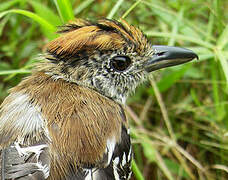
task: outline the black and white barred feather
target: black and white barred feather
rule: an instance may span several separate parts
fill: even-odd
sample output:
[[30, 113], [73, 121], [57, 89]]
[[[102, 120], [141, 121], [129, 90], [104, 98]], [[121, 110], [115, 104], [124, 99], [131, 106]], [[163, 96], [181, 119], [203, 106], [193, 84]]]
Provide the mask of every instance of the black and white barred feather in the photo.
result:
[[[20, 144], [16, 143], [13, 144], [7, 148], [2, 150], [1, 155], [1, 179], [4, 180], [14, 179], [21, 180], [41, 180], [48, 179], [50, 165], [48, 151], [48, 146], [41, 142], [29, 147], [24, 147]], [[104, 168], [96, 167], [91, 165], [91, 167], [82, 168], [79, 172], [70, 174], [67, 178], [67, 180], [129, 180], [131, 176], [131, 170], [132, 150], [129, 133], [129, 132], [123, 125], [121, 136], [121, 141], [117, 144], [114, 145], [114, 149], [107, 148], [113, 146], [112, 142], [108, 142], [107, 147], [106, 160], [109, 164]], [[111, 158], [109, 161], [108, 158], [111, 154]]]

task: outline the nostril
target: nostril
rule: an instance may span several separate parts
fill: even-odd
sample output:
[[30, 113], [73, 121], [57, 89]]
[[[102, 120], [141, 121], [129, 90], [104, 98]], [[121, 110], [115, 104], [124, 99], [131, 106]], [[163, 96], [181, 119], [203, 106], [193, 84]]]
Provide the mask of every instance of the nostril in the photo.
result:
[[157, 52], [156, 54], [157, 56], [161, 56], [165, 54], [164, 50], [163, 52]]

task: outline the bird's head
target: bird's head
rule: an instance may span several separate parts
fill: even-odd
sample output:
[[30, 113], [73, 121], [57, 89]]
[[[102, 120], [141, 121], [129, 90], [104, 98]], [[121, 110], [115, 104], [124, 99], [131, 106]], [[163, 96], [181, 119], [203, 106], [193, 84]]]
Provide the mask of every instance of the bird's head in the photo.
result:
[[47, 53], [45, 56], [46, 61], [40, 70], [50, 75], [56, 79], [64, 79], [67, 81], [91, 88], [108, 97], [120, 103], [124, 103], [127, 97], [137, 86], [139, 84], [145, 80], [150, 72], [161, 68], [181, 64], [192, 60], [198, 56], [195, 53], [189, 50], [181, 48], [165, 46], [154, 46], [150, 43], [142, 32], [137, 28], [128, 24], [124, 21], [120, 22], [113, 20], [102, 19], [96, 22], [81, 20], [77, 20], [71, 24], [64, 25], [59, 32], [63, 35], [49, 43], [46, 45]]

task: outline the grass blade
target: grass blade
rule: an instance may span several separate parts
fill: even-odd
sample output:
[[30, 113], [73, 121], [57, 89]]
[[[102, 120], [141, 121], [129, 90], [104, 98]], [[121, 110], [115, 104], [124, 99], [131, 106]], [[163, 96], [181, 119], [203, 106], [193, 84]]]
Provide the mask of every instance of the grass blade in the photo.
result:
[[221, 35], [220, 35], [217, 43], [218, 49], [222, 50], [227, 44], [228, 42], [228, 25], [226, 25], [226, 27], [223, 31]]
[[68, 0], [54, 0], [54, 2], [58, 11], [59, 14], [63, 23], [65, 23], [69, 22], [69, 21], [74, 19], [74, 16], [72, 6], [70, 1]]
[[83, 1], [76, 9], [75, 7], [74, 14], [74, 15], [78, 14], [84, 10], [86, 8], [92, 3], [95, 1], [93, 0], [87, 0]]
[[110, 12], [107, 17], [109, 19], [113, 18], [114, 15], [118, 10], [121, 4], [122, 4], [124, 0], [118, 0], [116, 4], [114, 6]]
[[170, 37], [174, 36], [174, 38], [181, 40], [182, 40], [194, 43], [208, 48], [209, 49], [214, 49], [214, 45], [211, 44], [211, 43], [203, 41], [203, 40], [188, 36], [178, 34], [174, 34], [174, 35], [171, 33], [156, 32], [154, 31], [148, 31], [144, 33], [148, 36], [157, 37], [167, 37], [172, 38]]
[[132, 171], [133, 171], [136, 178], [136, 180], [144, 180], [144, 178], [136, 163], [133, 159], [132, 164]]
[[18, 3], [19, 2], [21, 1], [19, 0], [11, 0], [6, 2], [0, 3], [0, 12], [6, 10], [12, 6]]
[[3, 18], [0, 23], [0, 36], [1, 36], [5, 25], [9, 19], [9, 16], [7, 16]]
[[160, 107], [162, 114], [163, 117], [167, 128], [170, 136], [172, 139], [173, 140], [175, 141], [176, 139], [173, 129], [171, 125], [170, 120], [168, 114], [168, 112], [165, 105], [160, 92], [155, 81], [154, 77], [151, 74], [149, 81], [150, 79], [151, 86], [153, 87], [155, 95], [156, 98]]
[[29, 70], [22, 69], [18, 69], [16, 70], [10, 70], [0, 71], [0, 76], [4, 75], [19, 74], [28, 74], [32, 72]]
[[124, 14], [121, 18], [123, 18], [124, 19], [136, 6], [142, 1], [140, 0], [139, 0], [135, 2]]
[[166, 165], [161, 155], [157, 150], [156, 152], [156, 157], [157, 161], [156, 161], [158, 165], [163, 172], [165, 176], [166, 176], [168, 180], [174, 180], [174, 178], [171, 173], [167, 166]]
[[50, 39], [54, 38], [55, 37], [57, 36], [53, 33], [57, 30], [55, 26], [54, 26], [44, 19], [36, 14], [29, 11], [17, 9], [13, 9], [11, 10], [5, 11], [1, 13], [0, 14], [0, 18], [1, 18], [6, 15], [11, 13], [20, 14], [30, 18], [35, 21], [42, 26], [45, 30], [45, 32], [44, 30], [46, 36]]
[[61, 21], [60, 17], [55, 14], [52, 10], [43, 4], [38, 1], [32, 0], [31, 1], [27, 1], [31, 4], [35, 11], [37, 15], [38, 15], [50, 23], [54, 26], [58, 26], [61, 25]]
[[172, 34], [173, 34], [169, 40], [168, 45], [170, 46], [174, 46], [176, 39], [175, 40], [175, 35], [178, 34], [179, 28], [180, 25], [183, 18], [183, 10], [182, 8], [178, 15], [177, 19], [172, 23]]
[[[191, 68], [191, 64], [189, 64], [184, 66], [179, 69], [175, 68], [175, 71], [173, 71], [162, 78], [157, 84], [158, 87], [160, 92], [164, 92], [168, 90], [171, 87], [179, 80], [183, 77], [186, 72]], [[155, 90], [151, 89], [148, 91], [152, 94], [155, 92], [153, 91]]]
[[223, 52], [219, 50], [217, 53], [218, 58], [220, 62], [225, 76], [227, 82], [228, 84], [228, 63], [226, 57], [223, 53]]

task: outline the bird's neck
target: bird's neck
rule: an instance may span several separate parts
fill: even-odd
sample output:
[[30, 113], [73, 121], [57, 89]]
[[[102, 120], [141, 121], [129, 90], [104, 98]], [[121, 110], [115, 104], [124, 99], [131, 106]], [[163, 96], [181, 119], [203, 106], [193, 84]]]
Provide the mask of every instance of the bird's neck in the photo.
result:
[[125, 105], [126, 101], [127, 98], [129, 93], [126, 90], [126, 93], [122, 93], [120, 89], [119, 89], [111, 82], [104, 83], [102, 77], [96, 76], [92, 75], [94, 74], [88, 74], [91, 72], [86, 71], [83, 69], [77, 68], [77, 70], [73, 69], [68, 69], [68, 73], [64, 71], [64, 65], [62, 64], [57, 65], [49, 62], [50, 61], [45, 61], [37, 65], [37, 67], [36, 71], [41, 72], [43, 72], [54, 80], [59, 80], [59, 79], [63, 80], [67, 82], [74, 83], [80, 86], [88, 88], [94, 90], [104, 96], [122, 105]]

